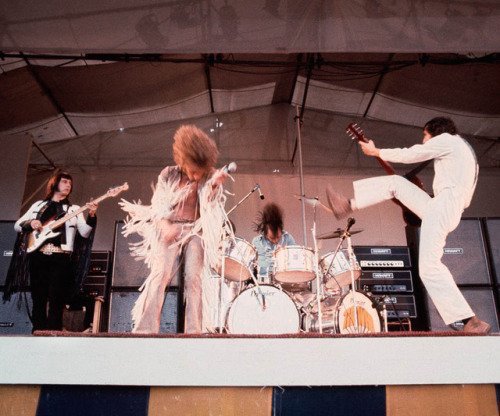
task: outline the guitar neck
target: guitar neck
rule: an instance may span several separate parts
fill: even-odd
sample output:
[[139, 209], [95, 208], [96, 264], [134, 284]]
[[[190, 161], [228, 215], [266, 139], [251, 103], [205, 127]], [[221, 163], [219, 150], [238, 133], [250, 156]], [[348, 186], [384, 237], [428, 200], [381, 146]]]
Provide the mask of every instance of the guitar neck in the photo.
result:
[[[59, 227], [65, 223], [65, 222], [74, 217], [78, 215], [88, 209], [89, 208], [85, 205], [73, 212], [67, 214], [63, 217], [49, 225], [51, 230], [55, 229]], [[105, 199], [109, 197], [109, 195], [105, 194], [96, 199], [91, 202], [98, 203]]]
[[379, 157], [376, 157], [376, 158], [379, 163], [383, 168], [385, 172], [389, 175], [393, 175], [396, 173], [394, 169], [390, 164]]

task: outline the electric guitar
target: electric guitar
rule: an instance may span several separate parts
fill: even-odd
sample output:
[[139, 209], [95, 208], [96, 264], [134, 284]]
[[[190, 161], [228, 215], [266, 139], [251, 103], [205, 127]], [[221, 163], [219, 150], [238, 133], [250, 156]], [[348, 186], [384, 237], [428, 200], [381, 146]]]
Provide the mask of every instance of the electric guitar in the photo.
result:
[[[54, 231], [63, 225], [64, 223], [88, 209], [88, 205], [86, 205], [73, 212], [69, 213], [58, 219], [52, 219], [45, 223], [41, 229], [33, 231], [30, 235], [28, 241], [27, 254], [35, 251], [43, 245], [46, 241], [55, 237], [61, 234], [61, 231]], [[115, 197], [124, 191], [128, 190], [129, 186], [126, 181], [123, 185], [109, 189], [107, 192], [96, 199], [92, 200], [93, 203], [98, 203], [110, 197]]]
[[[420, 226], [421, 222], [420, 218], [397, 199], [393, 197], [393, 201], [403, 209], [403, 217], [407, 225], [416, 226]], [[420, 188], [424, 190], [424, 184], [416, 175], [432, 161], [431, 159], [420, 164], [414, 169], [403, 176]], [[365, 136], [363, 131], [356, 123], [350, 123], [345, 131], [353, 140], [355, 139], [359, 142], [363, 142], [368, 143], [369, 141]], [[388, 175], [394, 175], [396, 172], [392, 165], [378, 157], [375, 157]]]

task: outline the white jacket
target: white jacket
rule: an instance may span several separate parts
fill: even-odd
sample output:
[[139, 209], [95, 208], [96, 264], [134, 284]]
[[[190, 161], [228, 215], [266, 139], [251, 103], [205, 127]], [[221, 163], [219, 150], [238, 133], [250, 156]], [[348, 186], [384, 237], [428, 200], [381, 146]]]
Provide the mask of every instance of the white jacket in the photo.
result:
[[470, 204], [476, 185], [478, 172], [479, 168], [476, 159], [475, 154], [470, 145], [461, 136], [444, 133], [430, 139], [424, 144], [418, 144], [408, 148], [380, 149], [380, 158], [388, 162], [401, 163], [416, 163], [434, 159], [434, 168], [435, 174], [433, 184], [433, 192], [436, 197], [443, 189], [451, 189], [456, 194], [460, 195], [463, 202], [463, 207], [467, 208]]
[[[81, 213], [65, 222], [66, 242], [65, 244], [61, 244], [61, 248], [65, 251], [72, 252], [77, 229], [82, 237], [87, 238], [90, 234], [92, 230], [92, 227], [88, 225], [82, 213]], [[26, 221], [30, 221], [36, 219], [38, 214], [42, 208], [48, 203], [45, 199], [34, 203], [23, 216], [16, 221], [14, 228], [18, 233], [22, 231], [21, 225]], [[74, 212], [81, 208], [77, 205], [72, 205], [68, 207], [67, 203], [63, 205], [64, 210], [68, 213]]]

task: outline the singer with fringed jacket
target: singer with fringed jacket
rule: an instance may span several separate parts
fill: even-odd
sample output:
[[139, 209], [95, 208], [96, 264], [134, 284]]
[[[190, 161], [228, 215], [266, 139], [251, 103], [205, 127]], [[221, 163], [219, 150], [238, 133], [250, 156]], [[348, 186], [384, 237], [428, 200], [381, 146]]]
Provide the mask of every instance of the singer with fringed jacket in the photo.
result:
[[219, 170], [214, 169], [219, 154], [215, 143], [205, 132], [193, 125], [183, 125], [174, 133], [173, 156], [176, 165], [165, 167], [159, 176], [150, 205], [146, 206], [139, 203], [121, 202], [122, 209], [129, 214], [124, 227], [124, 236], [137, 232], [143, 240], [131, 247], [132, 255], [144, 260], [149, 267], [150, 272], [141, 288], [141, 293], [132, 310], [133, 333], [160, 333], [161, 315], [166, 289], [176, 274], [183, 276], [185, 310], [184, 333], [200, 333], [205, 332], [203, 321], [203, 277], [210, 276], [209, 269], [216, 269], [220, 258], [219, 250], [223, 237], [227, 235], [234, 237], [224, 209], [225, 196], [221, 185], [229, 175], [230, 167]]

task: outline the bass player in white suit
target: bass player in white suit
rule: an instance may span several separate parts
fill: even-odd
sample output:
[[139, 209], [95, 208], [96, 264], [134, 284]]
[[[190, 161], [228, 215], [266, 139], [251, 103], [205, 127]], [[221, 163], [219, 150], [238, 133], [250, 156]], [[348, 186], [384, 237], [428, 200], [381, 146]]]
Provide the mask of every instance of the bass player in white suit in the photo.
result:
[[[8, 274], [20, 274], [22, 268], [29, 270], [29, 278], [33, 305], [32, 310], [33, 331], [38, 330], [62, 330], [63, 326], [62, 321], [63, 308], [75, 290], [75, 260], [72, 256], [75, 245], [75, 239], [78, 234], [85, 239], [90, 240], [83, 244], [89, 246], [93, 242], [89, 239], [96, 224], [96, 216], [97, 204], [91, 202], [87, 204], [88, 212], [87, 218], [81, 213], [69, 219], [57, 229], [60, 233], [44, 241], [38, 249], [25, 256], [25, 252], [30, 250], [30, 235], [43, 229], [44, 225], [51, 221], [72, 213], [80, 209], [79, 205], [72, 205], [68, 198], [73, 188], [73, 181], [71, 175], [57, 170], [49, 180], [47, 184], [45, 198], [34, 203], [22, 217], [18, 219], [14, 226], [15, 230], [23, 236], [21, 245], [16, 243], [14, 256], [19, 258], [12, 261]], [[90, 247], [85, 250], [87, 258], [90, 253]], [[22, 257], [26, 257], [27, 262], [18, 259]]]

